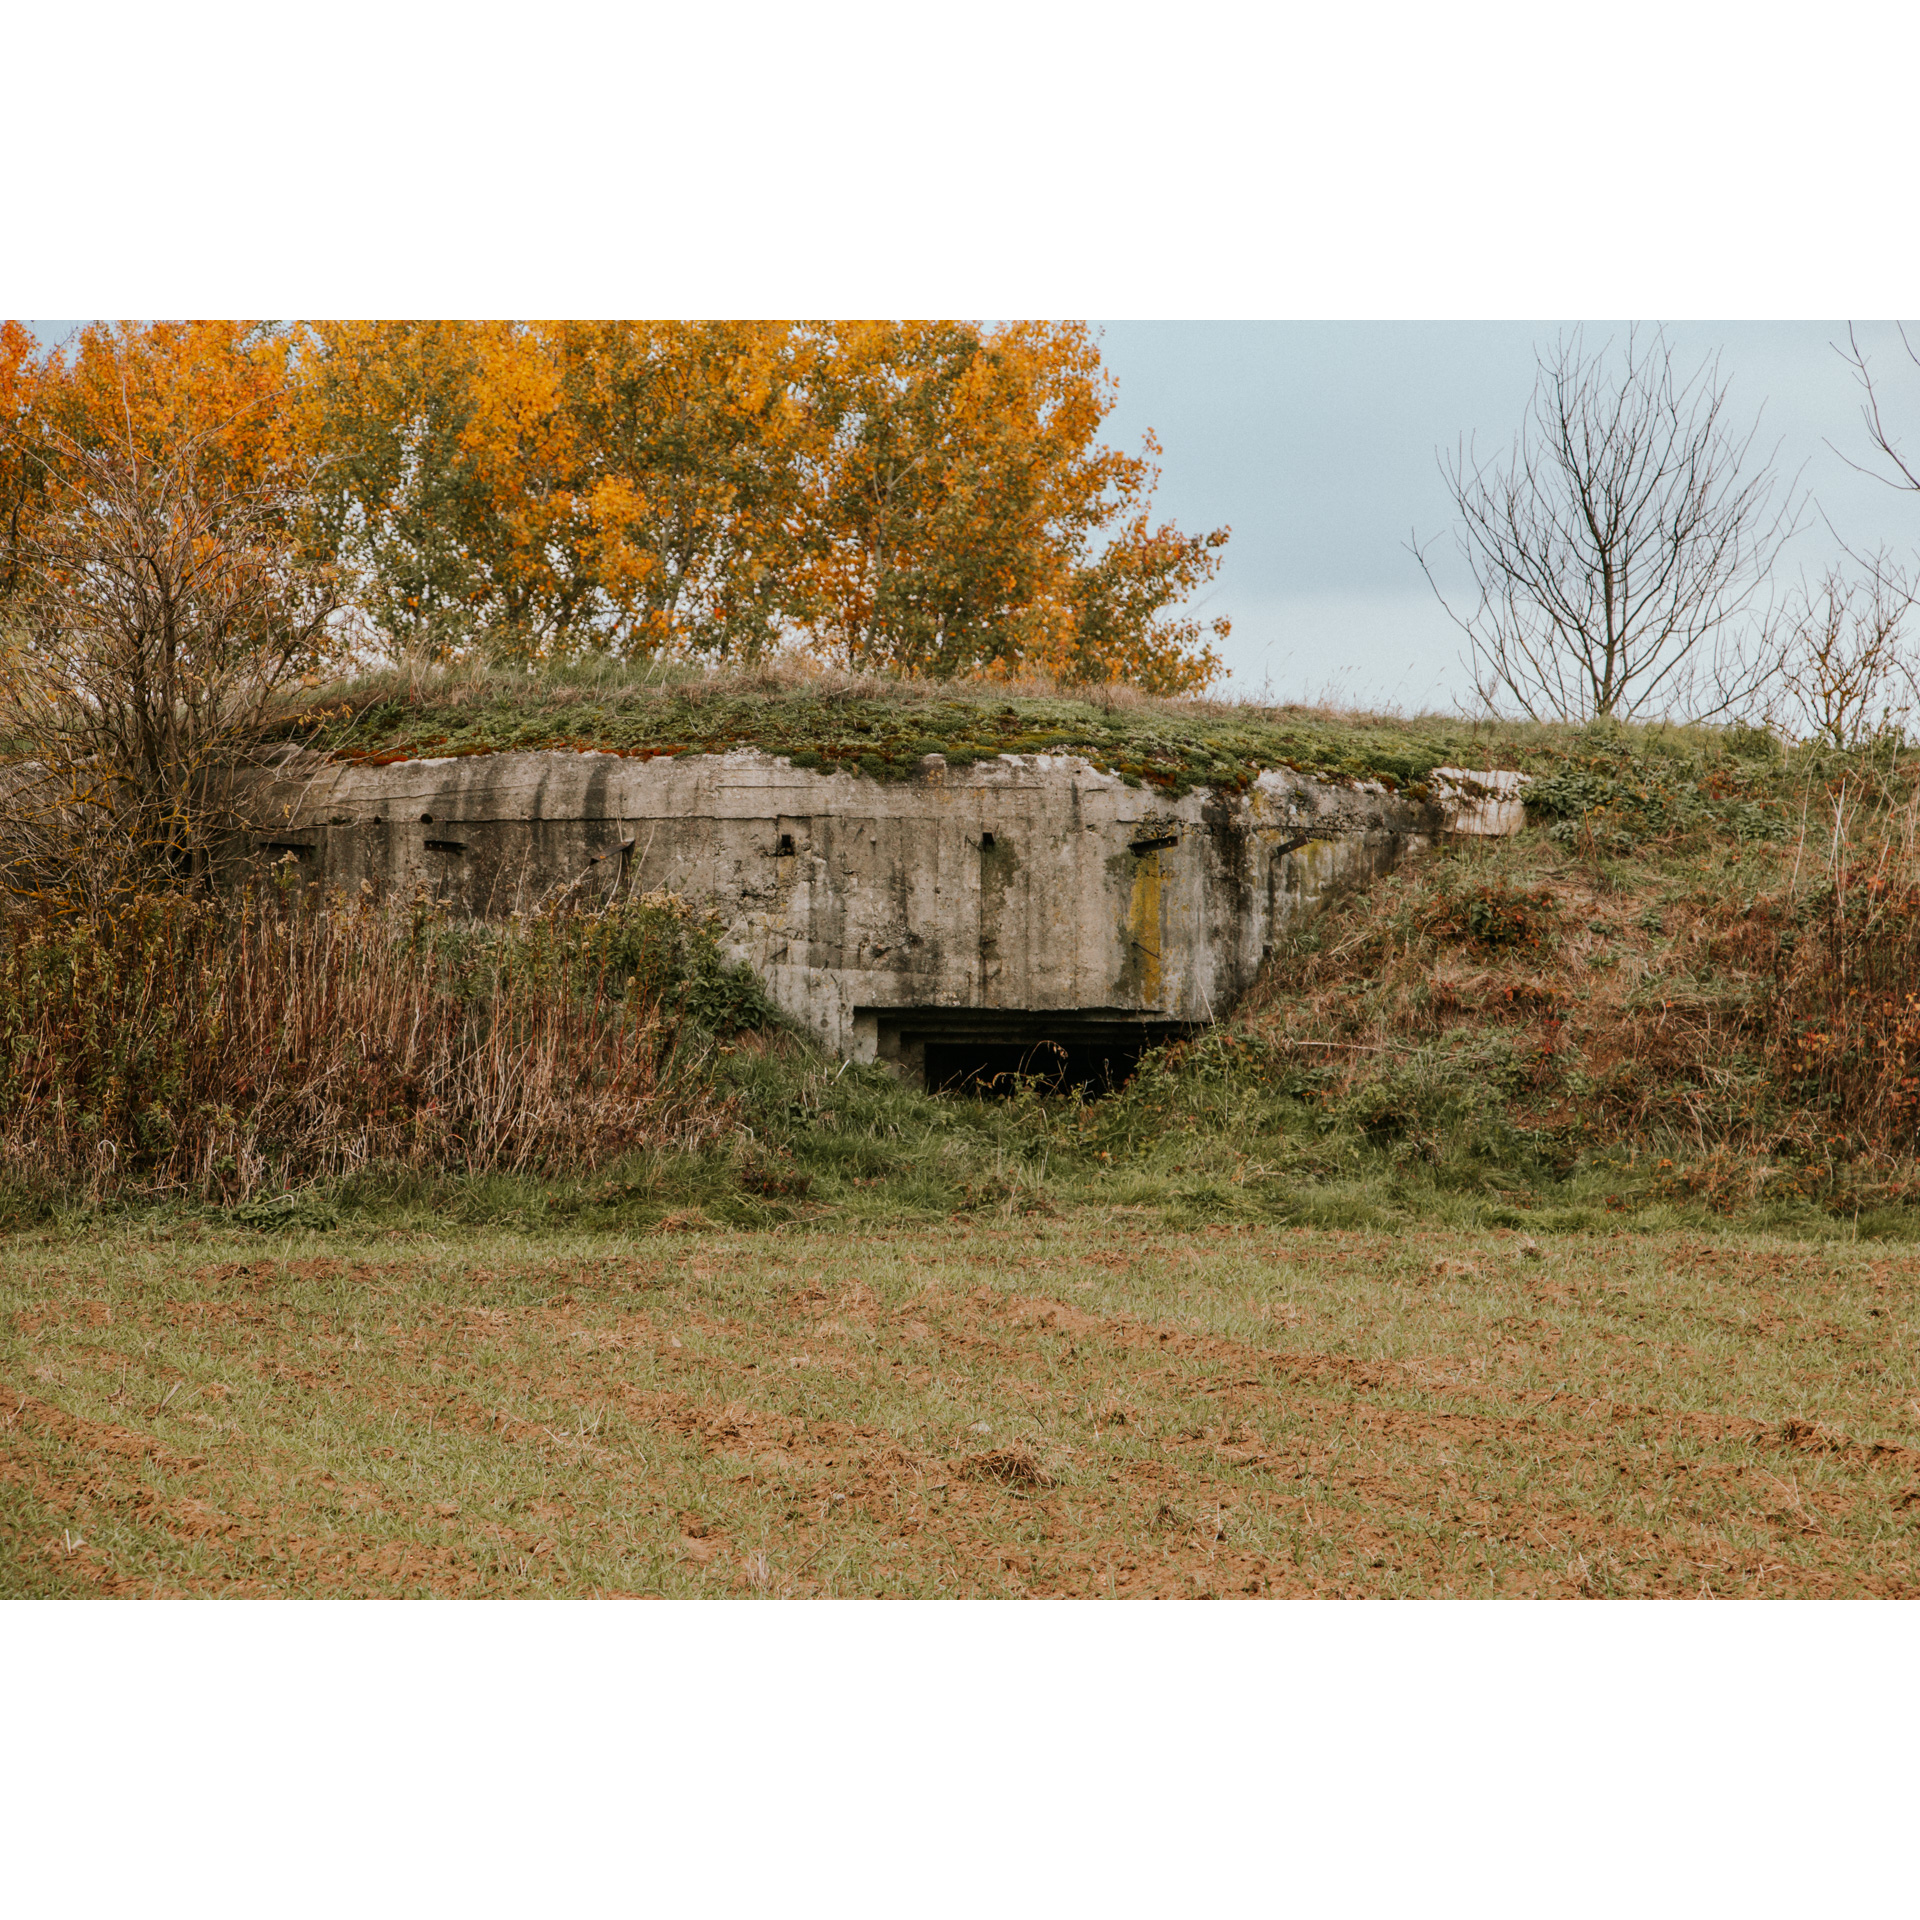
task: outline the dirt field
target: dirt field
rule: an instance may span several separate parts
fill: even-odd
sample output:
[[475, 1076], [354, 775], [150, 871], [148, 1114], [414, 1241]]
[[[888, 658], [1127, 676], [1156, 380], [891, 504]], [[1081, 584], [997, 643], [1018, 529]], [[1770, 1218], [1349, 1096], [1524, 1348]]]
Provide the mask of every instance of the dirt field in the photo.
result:
[[1036, 1225], [1004, 1221], [892, 1231], [667, 1232], [631, 1239], [510, 1236], [17, 1240], [0, 1247], [0, 1592], [9, 1595], [718, 1595], [1089, 1596], [1888, 1595], [1920, 1593], [1920, 1371], [1914, 1341], [1920, 1255], [1741, 1238], [1476, 1235], [1166, 1227], [1155, 1217], [1089, 1213]]

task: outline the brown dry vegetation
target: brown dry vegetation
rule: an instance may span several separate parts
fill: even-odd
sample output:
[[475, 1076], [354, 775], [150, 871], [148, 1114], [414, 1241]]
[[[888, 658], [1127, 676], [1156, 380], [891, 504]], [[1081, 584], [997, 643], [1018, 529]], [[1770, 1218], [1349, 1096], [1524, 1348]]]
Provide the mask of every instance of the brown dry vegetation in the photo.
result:
[[1395, 873], [1314, 925], [1274, 964], [1220, 1041], [1240, 1080], [1288, 1085], [1405, 1166], [1474, 1154], [1566, 1178], [1577, 1169], [1616, 1176], [1607, 1205], [1698, 1197], [1721, 1212], [1758, 1200], [1816, 1199], [1832, 1214], [1904, 1202], [1914, 1191], [1920, 1117], [1920, 879], [1909, 819], [1876, 822], [1858, 839], [1702, 843], [1621, 861], [1535, 832], [1504, 845], [1459, 845]]
[[86, 1197], [183, 1194], [239, 1201], [375, 1167], [584, 1172], [641, 1149], [699, 1149], [735, 1131], [728, 1102], [675, 1055], [688, 987], [729, 990], [759, 1006], [758, 988], [731, 979], [706, 929], [671, 899], [645, 899], [599, 915], [544, 914], [501, 931], [454, 927], [422, 905], [409, 914], [360, 899], [329, 904], [273, 889], [231, 900], [166, 896], [64, 921], [0, 922], [0, 1169], [14, 1186]]
[[1514, 1232], [1369, 1234], [1220, 1226], [1179, 1232], [1128, 1214], [1085, 1212], [1068, 1221], [839, 1234], [675, 1232], [534, 1246], [512, 1235], [287, 1243], [133, 1237], [10, 1245], [0, 1261], [0, 1591], [14, 1595], [1633, 1595], [1912, 1595], [1920, 1592], [1920, 1255], [1676, 1234], [1530, 1242]]

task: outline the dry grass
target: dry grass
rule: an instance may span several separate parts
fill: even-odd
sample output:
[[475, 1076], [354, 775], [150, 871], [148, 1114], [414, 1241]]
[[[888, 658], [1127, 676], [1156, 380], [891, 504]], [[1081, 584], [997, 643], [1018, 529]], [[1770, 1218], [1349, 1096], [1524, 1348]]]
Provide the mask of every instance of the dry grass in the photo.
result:
[[0, 1171], [18, 1186], [39, 1182], [77, 1196], [179, 1192], [238, 1200], [376, 1166], [469, 1170], [590, 1169], [635, 1148], [698, 1147], [728, 1130], [726, 1103], [671, 1065], [674, 1026], [653, 994], [625, 975], [661, 922], [670, 949], [682, 918], [670, 902], [592, 919], [555, 916], [485, 937], [361, 901], [320, 904], [268, 895], [232, 901], [144, 900], [119, 913], [0, 930]]
[[1008, 700], [1081, 700], [1109, 711], [1182, 719], [1196, 716], [1232, 720], [1254, 713], [1280, 713], [1338, 724], [1395, 723], [1401, 715], [1296, 703], [1279, 706], [1236, 698], [1158, 695], [1125, 683], [1064, 683], [1042, 674], [937, 679], [848, 669], [796, 652], [769, 657], [751, 665], [703, 665], [695, 661], [633, 663], [607, 655], [590, 655], [533, 672], [478, 660], [447, 664], [415, 661], [384, 667], [314, 690], [284, 704], [282, 719], [296, 719], [318, 708], [362, 710], [393, 702], [455, 710], [507, 698], [529, 709], [570, 705], [585, 695], [605, 698], [670, 690], [693, 701], [806, 694], [833, 700], [908, 705], [969, 700], [993, 704]]
[[1514, 1233], [1384, 1235], [1223, 1227], [1182, 1231], [1092, 1209], [1059, 1222], [828, 1233], [683, 1231], [537, 1242], [500, 1234], [264, 1243], [255, 1236], [14, 1241], [0, 1259], [0, 1590], [10, 1594], [1347, 1595], [1913, 1595], [1920, 1592], [1920, 1256], [1696, 1234], [1527, 1240]]
[[[962, 765], [1005, 753], [1074, 752], [1122, 777], [1185, 792], [1198, 785], [1238, 792], [1262, 768], [1290, 767], [1342, 781], [1368, 777], [1415, 785], [1437, 764], [1558, 764], [1583, 738], [1572, 728], [1344, 713], [1328, 708], [1154, 696], [1123, 686], [1057, 686], [1041, 680], [928, 680], [830, 671], [787, 661], [736, 670], [695, 671], [594, 660], [528, 674], [473, 666], [391, 671], [312, 691], [280, 716], [280, 733], [320, 751], [383, 764], [406, 758], [584, 746], [627, 754], [724, 753], [744, 746], [881, 779], [911, 778], [931, 751]], [[1717, 738], [1663, 733], [1664, 756], [1726, 758]]]
[[1784, 882], [1792, 851], [1763, 846], [1742, 853], [1735, 876], [1718, 850], [1692, 872], [1609, 873], [1537, 837], [1509, 846], [1460, 848], [1451, 857], [1391, 876], [1315, 932], [1315, 944], [1271, 970], [1241, 1018], [1249, 1033], [1337, 1069], [1326, 1086], [1338, 1096], [1379, 1075], [1379, 1056], [1418, 1050], [1455, 1037], [1497, 1041], [1516, 1114], [1549, 1129], [1588, 1120], [1602, 1136], [1691, 1137], [1703, 1152], [1753, 1118], [1738, 1060], [1771, 983], [1770, 956], [1728, 953], [1729, 924], [1757, 894]]

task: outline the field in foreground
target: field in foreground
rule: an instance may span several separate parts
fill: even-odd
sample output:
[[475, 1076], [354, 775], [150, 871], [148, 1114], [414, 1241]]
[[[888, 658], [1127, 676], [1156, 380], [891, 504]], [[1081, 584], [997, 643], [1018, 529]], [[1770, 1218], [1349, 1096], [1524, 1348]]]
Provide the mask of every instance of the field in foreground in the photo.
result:
[[154, 1230], [0, 1242], [0, 1595], [742, 1595], [1069, 1596], [1912, 1595], [1920, 1592], [1920, 1372], [1914, 1346], [1920, 1255], [1883, 1248], [1681, 1233], [1527, 1238], [1512, 1230], [1352, 1232], [1237, 1224], [1180, 1228], [1122, 1210], [1086, 1210], [1056, 1221], [565, 1237], [484, 1231], [286, 1238]]

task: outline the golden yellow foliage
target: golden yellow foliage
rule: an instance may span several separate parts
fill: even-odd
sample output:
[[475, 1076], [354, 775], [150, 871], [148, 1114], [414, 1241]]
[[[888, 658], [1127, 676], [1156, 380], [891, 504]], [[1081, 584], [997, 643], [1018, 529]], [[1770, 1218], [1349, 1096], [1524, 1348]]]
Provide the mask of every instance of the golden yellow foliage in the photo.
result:
[[624, 653], [692, 652], [751, 657], [778, 643], [799, 570], [800, 471], [814, 428], [805, 388], [812, 347], [803, 331], [775, 322], [618, 322], [559, 323], [534, 330], [535, 345], [559, 368], [577, 434], [578, 483], [589, 524], [592, 566], [607, 603], [609, 645]]
[[16, 475], [0, 646], [0, 735], [7, 761], [0, 787], [0, 894], [63, 912], [162, 882], [200, 879], [237, 820], [236, 774], [282, 689], [328, 660], [339, 593], [333, 568], [300, 551], [312, 472], [302, 438], [308, 418], [289, 393], [285, 336], [228, 323], [179, 323], [144, 328], [93, 326], [47, 356], [24, 353], [8, 335], [0, 398], [10, 476]]
[[93, 323], [48, 356], [41, 383], [41, 420], [55, 444], [48, 454], [57, 461], [59, 440], [87, 450], [112, 449], [149, 462], [168, 460], [189, 440], [199, 442], [226, 482], [243, 490], [304, 481], [301, 413], [291, 402], [289, 387], [290, 342], [285, 332], [235, 320], [149, 323]]
[[[1225, 529], [1197, 537], [1151, 520], [1155, 444], [1130, 453], [1100, 437], [1115, 395], [1092, 332], [1077, 322], [386, 322], [319, 322], [281, 331], [225, 322], [95, 325], [40, 367], [13, 334], [0, 335], [0, 409], [25, 379], [40, 432], [95, 448], [112, 436], [157, 453], [172, 438], [213, 434], [233, 483], [254, 490], [276, 478], [299, 490], [298, 522], [309, 553], [340, 562], [368, 644], [439, 658], [469, 652], [528, 662], [596, 647], [628, 656], [757, 657], [790, 646], [851, 666], [928, 674], [1129, 681], [1162, 693], [1198, 689], [1218, 672], [1219, 658], [1178, 605], [1216, 570]], [[29, 498], [20, 467], [0, 468], [0, 506]]]
[[0, 322], [0, 597], [11, 591], [17, 581], [23, 524], [38, 493], [38, 478], [27, 441], [29, 418], [39, 386], [33, 336], [17, 321]]

